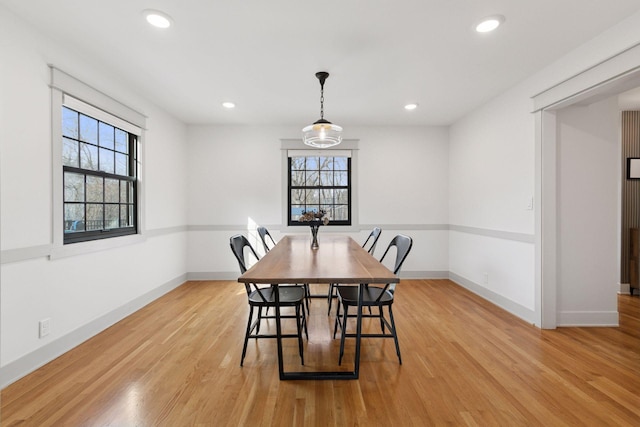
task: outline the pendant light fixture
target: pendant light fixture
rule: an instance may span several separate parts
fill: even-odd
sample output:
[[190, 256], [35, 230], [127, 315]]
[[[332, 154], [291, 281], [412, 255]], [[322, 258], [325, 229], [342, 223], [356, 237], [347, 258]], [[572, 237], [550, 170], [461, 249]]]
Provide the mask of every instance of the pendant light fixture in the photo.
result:
[[324, 119], [324, 110], [323, 106], [324, 100], [324, 83], [330, 74], [327, 72], [318, 72], [314, 75], [318, 78], [321, 88], [320, 107], [320, 119], [315, 122], [314, 123], [303, 128], [303, 142], [307, 145], [317, 148], [327, 148], [339, 144], [342, 140], [342, 127], [334, 124]]

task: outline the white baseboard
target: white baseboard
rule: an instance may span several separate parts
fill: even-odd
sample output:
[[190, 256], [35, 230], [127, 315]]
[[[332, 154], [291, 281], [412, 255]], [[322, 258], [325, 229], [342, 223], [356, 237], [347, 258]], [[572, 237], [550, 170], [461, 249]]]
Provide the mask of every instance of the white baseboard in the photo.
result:
[[535, 312], [500, 295], [495, 293], [488, 289], [452, 272], [449, 272], [449, 279], [461, 286], [476, 294], [499, 307], [516, 316], [532, 324], [535, 324]]
[[602, 312], [598, 311], [564, 311], [557, 314], [557, 327], [619, 327], [619, 316], [617, 311]]

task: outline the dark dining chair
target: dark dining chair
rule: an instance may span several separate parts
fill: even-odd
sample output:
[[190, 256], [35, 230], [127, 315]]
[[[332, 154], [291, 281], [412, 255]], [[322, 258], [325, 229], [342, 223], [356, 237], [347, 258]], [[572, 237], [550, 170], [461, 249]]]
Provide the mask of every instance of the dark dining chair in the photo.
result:
[[[396, 284], [391, 282], [383, 287], [363, 284], [362, 307], [378, 307], [378, 313], [362, 314], [362, 318], [376, 318], [380, 319], [381, 333], [361, 333], [361, 338], [393, 338], [394, 340], [399, 363], [402, 364], [400, 349], [398, 341], [392, 307], [394, 300]], [[347, 333], [346, 328], [348, 318], [356, 317], [356, 314], [348, 314], [349, 307], [357, 307], [359, 286], [347, 286], [339, 285], [337, 289], [338, 299], [334, 329], [334, 339], [339, 326], [341, 331], [341, 337], [339, 363], [340, 365], [344, 352], [345, 337], [356, 337], [356, 333]], [[396, 251], [393, 273], [397, 276], [412, 246], [412, 238], [404, 235], [398, 235], [392, 239], [380, 260], [381, 263], [394, 247]], [[384, 315], [384, 306], [388, 309], [389, 320]], [[342, 320], [340, 313], [341, 305], [343, 309]]]
[[[379, 238], [381, 234], [382, 230], [378, 227], [374, 227], [363, 244], [362, 246], [369, 254], [373, 255]], [[332, 300], [337, 297], [336, 291], [337, 285], [336, 283], [329, 284], [328, 297], [328, 315], [330, 314], [332, 306]]]
[[266, 254], [272, 248], [276, 245], [276, 243], [266, 227], [260, 226], [256, 229], [263, 245]]
[[[265, 253], [269, 252], [276, 244], [275, 240], [273, 238], [266, 227], [258, 226], [256, 230], [262, 242]], [[285, 286], [299, 286], [303, 287], [305, 294], [305, 301], [307, 313], [308, 314], [310, 313], [309, 309], [310, 297], [311, 299], [309, 284], [303, 284], [301, 285], [282, 285]]]
[[[240, 366], [242, 366], [246, 353], [249, 338], [277, 338], [276, 334], [260, 334], [260, 327], [262, 319], [275, 319], [274, 315], [262, 314], [262, 308], [276, 308], [275, 293], [277, 289], [280, 307], [295, 307], [295, 315], [281, 315], [280, 318], [296, 318], [297, 334], [282, 334], [281, 338], [297, 338], [301, 362], [304, 366], [302, 330], [308, 338], [308, 334], [304, 307], [305, 293], [303, 288], [294, 286], [282, 287], [271, 285], [260, 286], [256, 284], [245, 283], [249, 307], [249, 314], [244, 341]], [[259, 260], [259, 256], [244, 235], [237, 234], [230, 238], [230, 247], [238, 262], [241, 274], [247, 272], [247, 265], [245, 254]], [[255, 312], [257, 310], [257, 319], [253, 320]]]

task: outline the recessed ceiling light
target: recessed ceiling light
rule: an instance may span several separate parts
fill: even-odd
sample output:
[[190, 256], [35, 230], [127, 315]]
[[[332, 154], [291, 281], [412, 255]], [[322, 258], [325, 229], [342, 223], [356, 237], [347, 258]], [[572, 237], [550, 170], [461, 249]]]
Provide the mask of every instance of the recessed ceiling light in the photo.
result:
[[235, 108], [235, 103], [231, 102], [224, 102], [223, 101], [222, 106], [228, 109], [232, 109]]
[[412, 103], [405, 105], [404, 108], [409, 111], [414, 110], [418, 107], [418, 104], [414, 103]]
[[493, 15], [483, 19], [476, 25], [475, 30], [481, 33], [491, 32], [497, 28], [505, 21], [505, 17], [502, 15]]
[[148, 23], [155, 27], [164, 29], [169, 28], [172, 24], [172, 20], [170, 16], [163, 12], [155, 10], [148, 9], [143, 11], [143, 13]]

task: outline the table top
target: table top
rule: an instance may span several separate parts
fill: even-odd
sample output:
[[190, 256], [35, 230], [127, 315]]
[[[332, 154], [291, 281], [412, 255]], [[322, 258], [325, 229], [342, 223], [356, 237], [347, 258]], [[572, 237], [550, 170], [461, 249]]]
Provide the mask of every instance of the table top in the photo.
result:
[[284, 237], [258, 262], [246, 272], [238, 278], [238, 282], [249, 283], [271, 284], [280, 283], [399, 283], [399, 278], [366, 251], [350, 237], [336, 235], [318, 234], [319, 248], [311, 250], [311, 235], [289, 235]]

